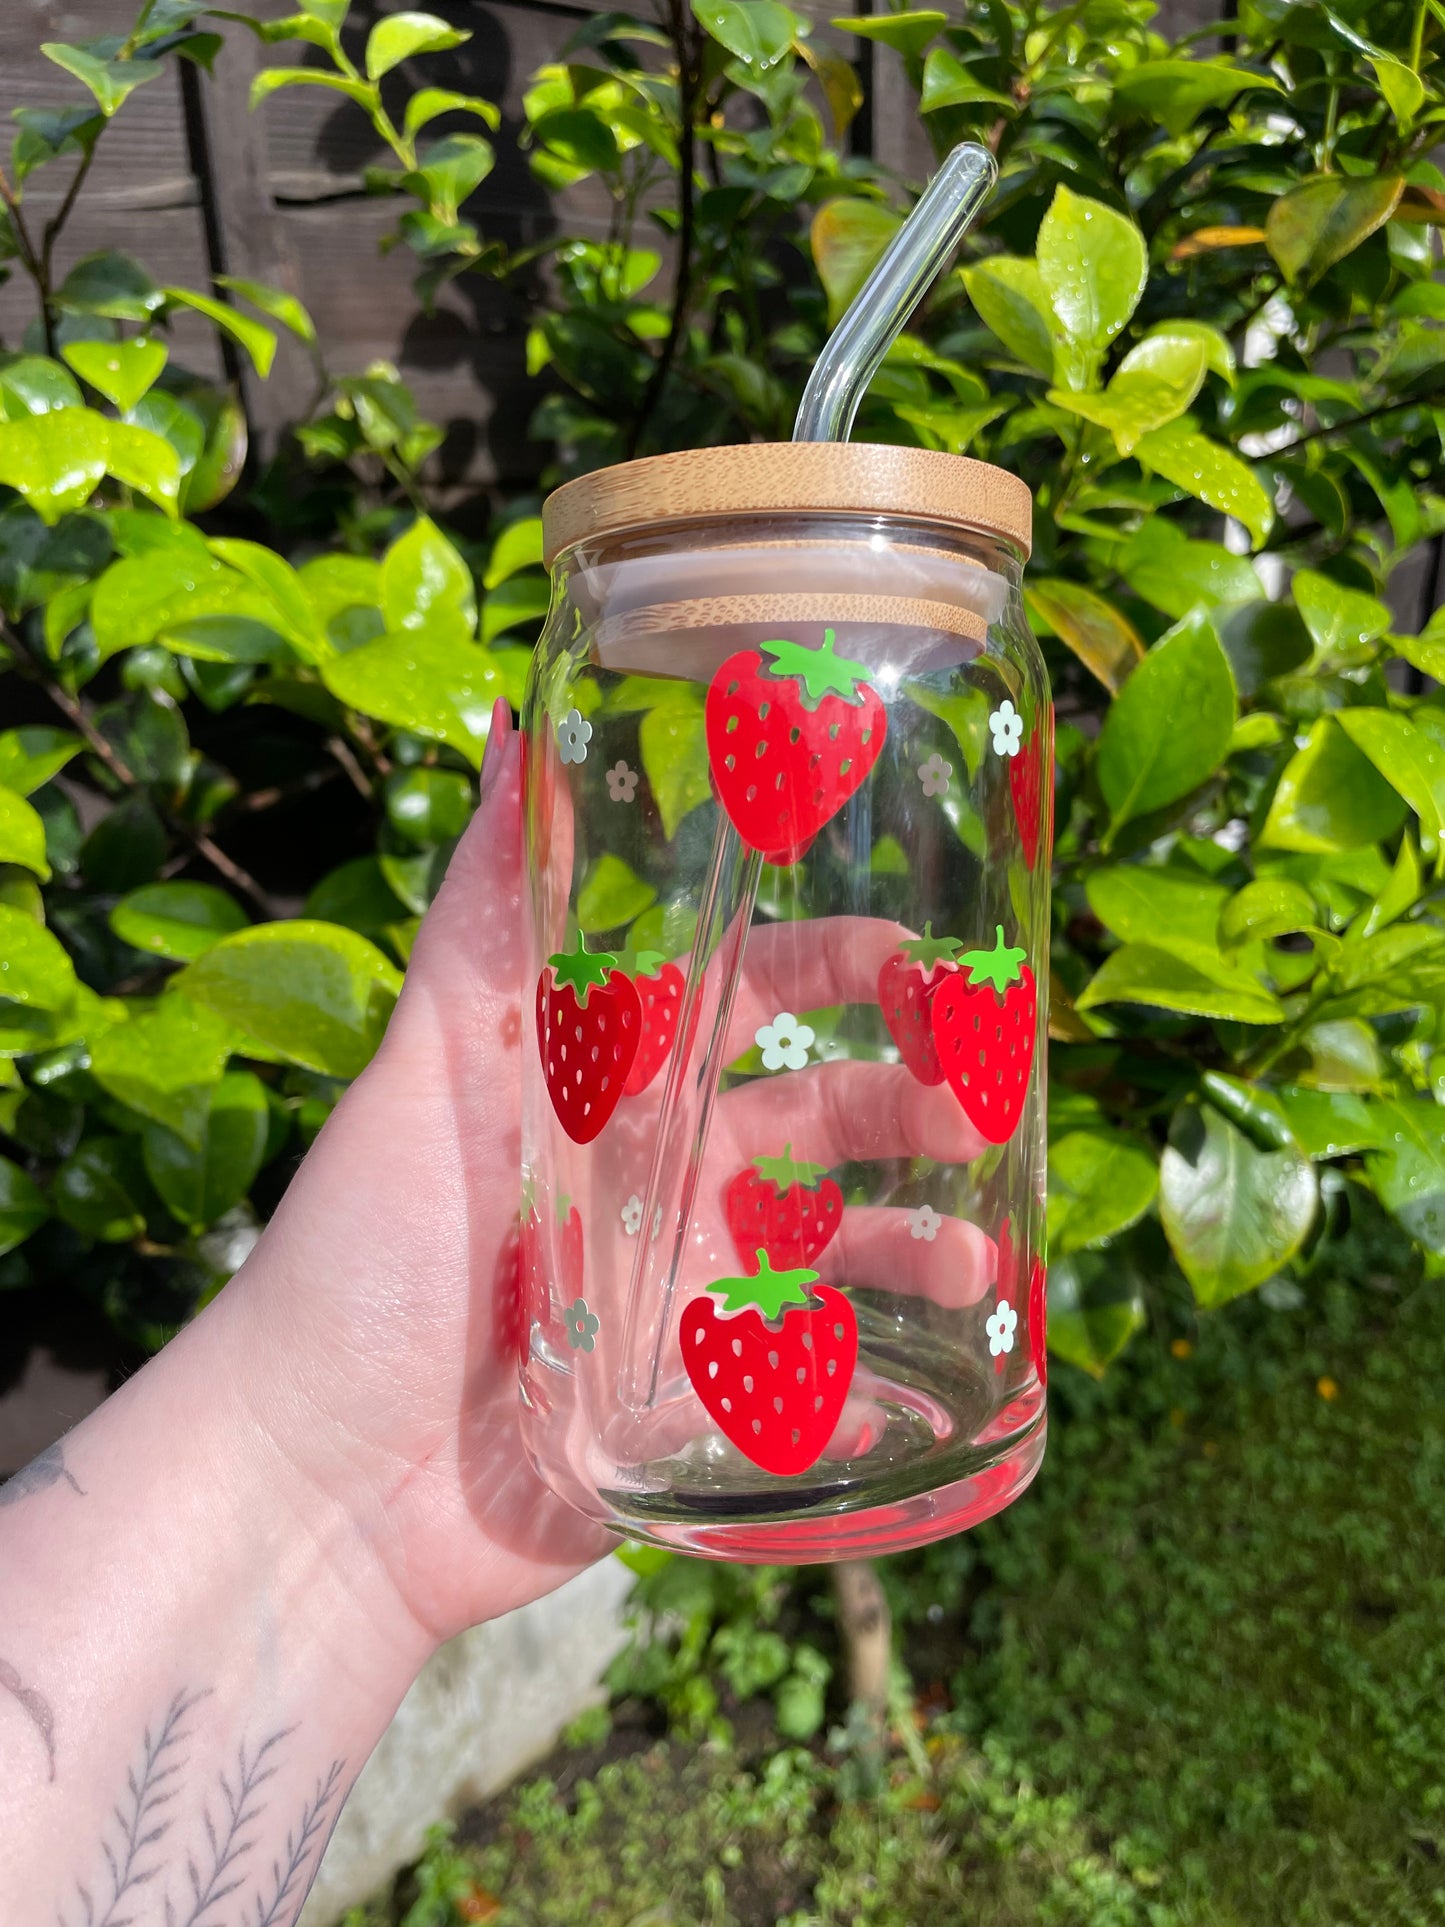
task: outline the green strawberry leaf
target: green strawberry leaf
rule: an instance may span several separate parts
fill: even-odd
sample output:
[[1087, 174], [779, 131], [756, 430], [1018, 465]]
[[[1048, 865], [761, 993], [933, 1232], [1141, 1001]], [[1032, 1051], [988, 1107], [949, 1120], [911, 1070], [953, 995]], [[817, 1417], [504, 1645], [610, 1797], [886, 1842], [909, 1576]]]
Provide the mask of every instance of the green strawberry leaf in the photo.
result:
[[727, 1278], [716, 1281], [709, 1289], [724, 1294], [723, 1311], [735, 1313], [755, 1306], [767, 1320], [778, 1320], [786, 1306], [807, 1303], [808, 1287], [818, 1282], [818, 1274], [809, 1268], [781, 1271], [774, 1270], [765, 1251], [758, 1249], [759, 1271], [756, 1276]]
[[900, 947], [905, 957], [911, 962], [922, 965], [926, 979], [931, 979], [940, 962], [955, 962], [961, 947], [959, 940], [951, 937], [933, 939], [931, 921], [926, 923], [922, 937], [905, 940]]
[[617, 954], [616, 965], [625, 974], [632, 978], [658, 976], [667, 959], [663, 953], [647, 949], [626, 949]]
[[781, 1198], [795, 1183], [807, 1189], [815, 1189], [827, 1170], [824, 1165], [792, 1160], [791, 1144], [787, 1143], [780, 1157], [758, 1157], [753, 1160], [753, 1167], [760, 1177], [773, 1183]]
[[807, 707], [815, 708], [825, 694], [835, 694], [856, 705], [860, 700], [858, 685], [869, 682], [871, 673], [866, 665], [839, 657], [834, 650], [834, 630], [826, 629], [823, 644], [815, 647], [784, 639], [762, 642], [760, 652], [773, 659], [769, 671], [774, 677], [795, 679], [801, 683]]
[[579, 934], [575, 951], [554, 953], [548, 960], [554, 971], [557, 986], [568, 985], [573, 988], [579, 1008], [586, 1008], [590, 987], [604, 985], [608, 976], [618, 968], [617, 958], [608, 952], [590, 953], [586, 950], [584, 938]]
[[996, 926], [996, 944], [990, 951], [977, 950], [964, 953], [958, 960], [960, 965], [968, 968], [970, 985], [991, 984], [1001, 997], [1006, 989], [1020, 980], [1021, 968], [1027, 956], [1025, 949], [1005, 945], [1002, 926]]

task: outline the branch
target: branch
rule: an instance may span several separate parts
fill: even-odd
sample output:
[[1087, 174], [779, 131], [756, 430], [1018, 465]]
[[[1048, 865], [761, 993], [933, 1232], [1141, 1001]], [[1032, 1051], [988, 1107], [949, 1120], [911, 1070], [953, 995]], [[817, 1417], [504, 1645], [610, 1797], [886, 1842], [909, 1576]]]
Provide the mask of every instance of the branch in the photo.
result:
[[1362, 413], [1337, 423], [1312, 429], [1273, 453], [1282, 455], [1312, 442], [1345, 432], [1396, 413], [1403, 413], [1414, 407], [1430, 406], [1440, 393], [1440, 389], [1428, 389], [1420, 395], [1379, 405]]
[[[32, 674], [51, 700], [85, 741], [90, 750], [124, 789], [140, 792], [146, 788], [111, 742], [103, 735], [79, 699], [40, 666], [20, 637], [6, 626], [5, 637], [14, 647], [20, 661], [30, 663]], [[274, 921], [279, 913], [264, 889], [246, 870], [220, 848], [209, 835], [169, 811], [165, 814], [169, 827], [242, 894], [265, 919]]]

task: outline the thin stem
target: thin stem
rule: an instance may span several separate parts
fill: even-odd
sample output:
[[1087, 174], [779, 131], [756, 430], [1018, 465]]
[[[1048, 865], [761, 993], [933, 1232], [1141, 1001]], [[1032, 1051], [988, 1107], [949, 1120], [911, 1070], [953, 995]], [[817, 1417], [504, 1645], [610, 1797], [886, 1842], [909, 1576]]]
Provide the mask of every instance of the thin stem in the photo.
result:
[[65, 196], [56, 213], [44, 226], [41, 259], [42, 291], [48, 310], [52, 285], [54, 249], [60, 235], [68, 221], [93, 163], [98, 143], [98, 136], [84, 152]]

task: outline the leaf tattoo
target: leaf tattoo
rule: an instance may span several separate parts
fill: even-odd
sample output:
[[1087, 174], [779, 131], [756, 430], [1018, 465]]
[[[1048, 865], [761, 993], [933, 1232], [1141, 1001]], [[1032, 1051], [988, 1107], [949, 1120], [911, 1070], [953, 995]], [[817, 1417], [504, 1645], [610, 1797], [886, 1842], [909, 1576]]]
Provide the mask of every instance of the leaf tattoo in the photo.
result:
[[80, 1496], [86, 1495], [65, 1464], [62, 1444], [57, 1442], [44, 1450], [32, 1461], [0, 1485], [0, 1508], [17, 1502], [31, 1493], [45, 1489], [63, 1480]]
[[56, 1778], [56, 1757], [54, 1741], [54, 1715], [48, 1701], [36, 1690], [25, 1685], [20, 1675], [10, 1663], [0, 1657], [0, 1687], [14, 1698], [36, 1727], [45, 1745], [48, 1762], [48, 1780], [53, 1784]]

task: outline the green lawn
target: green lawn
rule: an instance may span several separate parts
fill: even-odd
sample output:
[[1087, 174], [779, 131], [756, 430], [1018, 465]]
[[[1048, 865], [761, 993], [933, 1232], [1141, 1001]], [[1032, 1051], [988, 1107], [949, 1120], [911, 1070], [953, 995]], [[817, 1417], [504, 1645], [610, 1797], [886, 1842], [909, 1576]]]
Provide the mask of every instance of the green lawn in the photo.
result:
[[[436, 1927], [485, 1918], [502, 1927], [617, 1925], [977, 1927], [1403, 1927], [1445, 1921], [1445, 1292], [1402, 1271], [1403, 1254], [1354, 1241], [1341, 1255], [1352, 1282], [1314, 1283], [1293, 1311], [1248, 1302], [1210, 1320], [1192, 1340], [1147, 1337], [1102, 1388], [1056, 1370], [1056, 1428], [1045, 1470], [1029, 1497], [981, 1532], [890, 1568], [902, 1652], [926, 1710], [918, 1734], [875, 1774], [839, 1728], [805, 1748], [778, 1739], [767, 1702], [737, 1707], [731, 1745], [662, 1737], [626, 1708], [607, 1741], [555, 1757], [548, 1773], [479, 1812], [358, 1923]], [[805, 1577], [779, 1626], [827, 1649], [826, 1596]]]

